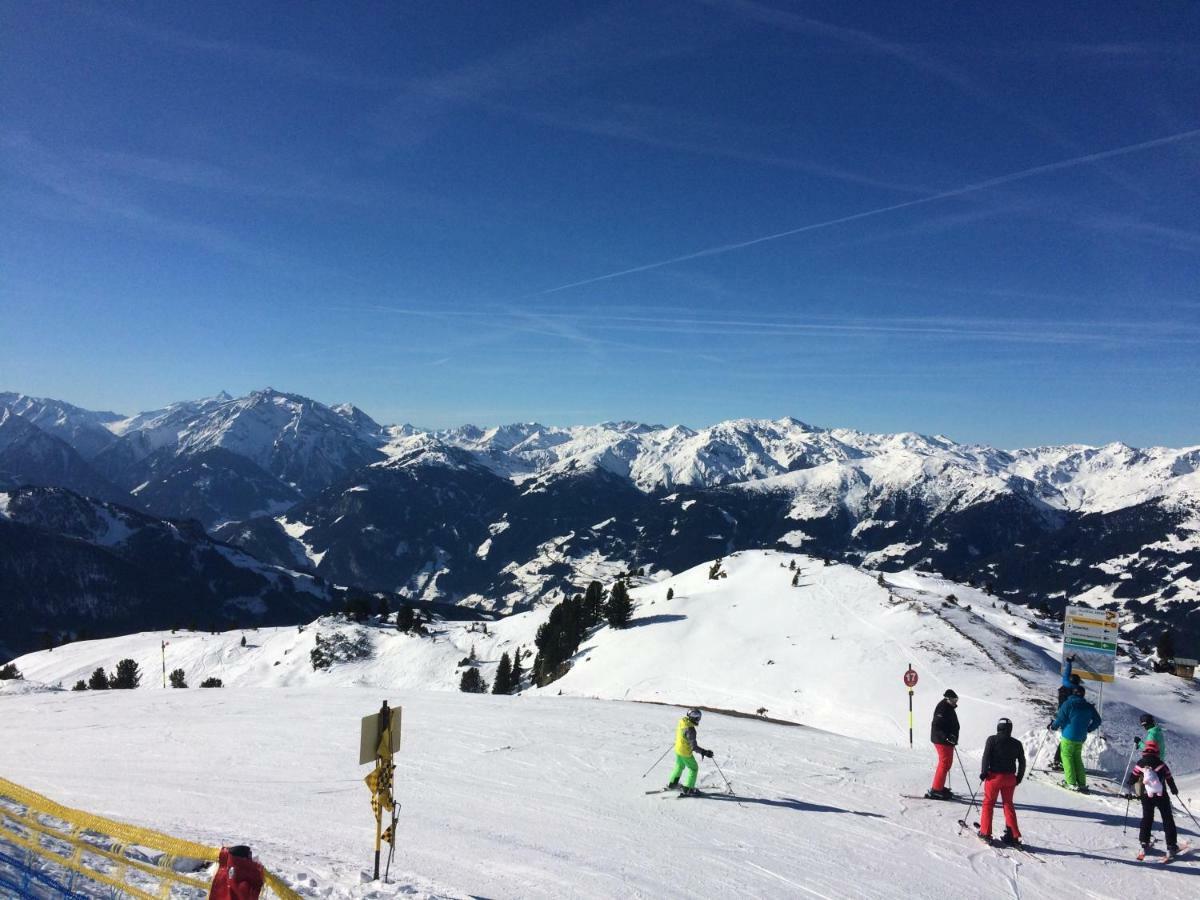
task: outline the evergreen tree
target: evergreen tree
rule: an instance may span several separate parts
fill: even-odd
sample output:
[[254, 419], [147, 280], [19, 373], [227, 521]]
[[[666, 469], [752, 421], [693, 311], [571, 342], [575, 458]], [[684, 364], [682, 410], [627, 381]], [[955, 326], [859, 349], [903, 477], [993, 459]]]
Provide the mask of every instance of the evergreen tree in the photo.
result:
[[674, 592], [673, 587], [669, 587], [667, 593], [666, 598], [668, 601], [673, 600], [674, 596]]
[[75, 684], [72, 688], [72, 691], [78, 692], [88, 690], [87, 684], [84, 680], [80, 679]]
[[1168, 629], [1160, 635], [1156, 643], [1156, 653], [1159, 659], [1164, 663], [1170, 662], [1176, 656], [1175, 646], [1172, 632]]
[[0, 680], [22, 680], [23, 676], [15, 665], [10, 663], [0, 668]]
[[169, 678], [170, 687], [178, 689], [188, 687], [185, 678], [185, 674], [183, 670], [177, 668], [170, 673]]
[[882, 572], [877, 573], [877, 584], [882, 587], [884, 584], [884, 577]]
[[487, 682], [482, 678], [478, 670], [473, 667], [469, 667], [464, 671], [460, 680], [460, 691], [468, 693], [487, 693]]
[[583, 604], [586, 610], [589, 621], [594, 624], [600, 624], [603, 618], [604, 596], [602, 585], [594, 580], [589, 583], [583, 598]]
[[789, 569], [794, 571], [796, 568], [796, 563], [794, 558], [789, 561]]
[[92, 690], [107, 690], [109, 686], [108, 678], [103, 667], [98, 667], [91, 675], [88, 682], [88, 687]]
[[243, 635], [241, 638], [240, 642], [240, 646], [244, 648], [245, 647], [247, 646], [247, 641], [245, 636]]
[[632, 611], [632, 605], [624, 582], [618, 580], [611, 590], [609, 600], [605, 610], [605, 614], [608, 622], [613, 628], [625, 628], [629, 621]]
[[791, 581], [791, 585], [794, 587], [798, 586], [799, 572], [795, 572]]
[[223, 688], [223, 681], [219, 678], [211, 677], [200, 683], [200, 688]]
[[476, 649], [473, 643], [470, 648], [469, 654], [467, 658], [472, 663], [477, 662]]
[[510, 658], [507, 652], [504, 652], [498, 665], [492, 690], [492, 694], [510, 694], [512, 686], [511, 681], [512, 668]]
[[380, 598], [378, 606], [378, 615], [382, 618], [386, 620], [391, 613], [390, 603], [387, 596], [385, 595]]
[[522, 665], [522, 651], [519, 645], [512, 658], [510, 681], [510, 688], [509, 693], [518, 692], [521, 688], [521, 683], [524, 673]]
[[397, 614], [397, 621], [396, 625], [397, 629], [403, 632], [410, 632], [413, 628], [415, 624], [415, 613], [413, 607], [405, 604], [399, 607]]
[[114, 674], [110, 679], [109, 687], [113, 689], [134, 689], [139, 686], [141, 676], [138, 664], [133, 659], [127, 658], [119, 661]]
[[356, 622], [364, 622], [371, 614], [369, 596], [366, 592], [356, 588], [351, 588], [347, 595], [344, 611], [348, 618]]

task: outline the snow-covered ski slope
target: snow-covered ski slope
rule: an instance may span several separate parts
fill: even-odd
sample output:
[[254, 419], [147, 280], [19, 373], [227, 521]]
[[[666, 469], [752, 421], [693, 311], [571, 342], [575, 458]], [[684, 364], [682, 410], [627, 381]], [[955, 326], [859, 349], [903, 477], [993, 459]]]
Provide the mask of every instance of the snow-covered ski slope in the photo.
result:
[[[710, 564], [634, 588], [635, 616], [627, 629], [601, 628], [585, 640], [569, 674], [533, 693], [699, 705], [751, 714], [764, 707], [768, 716], [893, 745], [908, 743], [907, 696], [900, 677], [910, 663], [921, 676], [915, 695], [916, 739], [924, 740], [933, 707], [947, 687], [960, 694], [965, 746], [981, 745], [1000, 715], [1013, 718], [1017, 733], [1037, 747], [1049, 741], [1044, 728], [1056, 700], [1061, 636], [1059, 623], [1041, 622], [1020, 606], [1005, 612], [1001, 602], [974, 589], [916, 572], [885, 573], [882, 587], [873, 573], [788, 552], [746, 551], [722, 559], [719, 579], [710, 579]], [[207, 677], [220, 677], [227, 687], [359, 686], [392, 689], [457, 690], [463, 660], [473, 650], [489, 683], [502, 653], [534, 649], [534, 638], [549, 611], [546, 607], [487, 623], [436, 622], [433, 638], [419, 638], [379, 624], [362, 626], [326, 618], [304, 627], [238, 631], [221, 634], [155, 632], [73, 644], [19, 658], [16, 666], [31, 680], [69, 687], [101, 665], [109, 672], [120, 658], [135, 658], [143, 672], [143, 689], [162, 688], [161, 641], [166, 640], [166, 670], [182, 669], [193, 688]], [[1200, 770], [1200, 703], [1196, 685], [1122, 660], [1120, 680], [1105, 689], [1104, 716], [1114, 732], [1133, 734], [1139, 713], [1148, 709], [1185, 737], [1172, 744], [1172, 758]], [[314, 672], [309, 658], [317, 636], [364, 636], [371, 648], [368, 657]], [[1127, 748], [1100, 741], [1088, 746], [1090, 762], [1124, 763]]]
[[[974, 786], [981, 745], [1000, 715], [1012, 717], [1032, 759], [1044, 764], [1053, 745], [1045, 729], [1058, 683], [1059, 627], [1004, 608], [978, 591], [915, 572], [875, 574], [794, 554], [757, 551], [726, 556], [715, 580], [708, 565], [634, 588], [635, 618], [627, 630], [599, 629], [585, 640], [570, 672], [557, 682], [513, 698], [458, 694], [458, 664], [473, 648], [489, 681], [501, 652], [531, 647], [546, 608], [487, 624], [436, 623], [432, 639], [324, 619], [308, 626], [221, 634], [150, 633], [65, 646], [16, 660], [28, 680], [67, 686], [130, 655], [145, 673], [136, 692], [36, 692], [34, 684], [0, 683], [0, 773], [68, 803], [206, 840], [247, 840], [299, 888], [340, 896], [370, 896], [357, 877], [369, 860], [371, 819], [356, 760], [358, 719], [385, 698], [406, 707], [401, 761], [401, 890], [437, 896], [534, 897], [791, 897], [1059, 896], [1128, 897], [1154, 879], [1156, 897], [1194, 896], [1200, 866], [1186, 860], [1151, 873], [1134, 871], [1135, 830], [1121, 835], [1124, 801], [1069, 795], [1035, 772], [1019, 791], [1022, 828], [1045, 862], [1001, 855], [956, 830], [964, 806], [903, 799], [927, 788], [932, 764], [927, 722], [946, 686], [959, 692], [963, 761]], [[1200, 703], [1195, 682], [1144, 672], [1122, 659], [1119, 681], [1105, 688], [1103, 729], [1087, 746], [1088, 765], [1121, 774], [1143, 709], [1155, 713], [1168, 731], [1169, 759], [1189, 807], [1200, 812]], [[668, 761], [640, 777], [671, 744], [678, 707], [614, 700], [696, 705], [804, 723], [804, 728], [709, 713], [700, 732], [742, 799], [681, 800], [642, 792], [666, 781]], [[308, 659], [317, 633], [368, 637], [370, 657], [314, 672]], [[210, 675], [224, 679], [225, 690], [162, 691], [160, 642], [166, 639], [168, 669], [183, 668], [192, 687]], [[915, 697], [915, 749], [908, 749], [907, 696], [900, 677], [910, 662], [921, 674]], [[724, 787], [716, 769], [703, 762], [701, 785]], [[1178, 808], [1177, 821], [1195, 842], [1200, 835]]]
[[[931, 753], [924, 742], [913, 751], [811, 729], [709, 714], [700, 732], [740, 799], [643, 794], [667, 780], [667, 761], [640, 777], [670, 745], [678, 709], [562, 697], [499, 697], [430, 692], [390, 692], [388, 698], [404, 707], [403, 745], [398, 758], [399, 846], [394, 885], [379, 887], [359, 883], [371, 860], [373, 823], [357, 757], [359, 717], [375, 710], [380, 691], [344, 688], [0, 695], [6, 734], [0, 745], [0, 769], [6, 776], [72, 804], [207, 841], [248, 841], [273, 869], [308, 896], [548, 898], [919, 897], [1193, 897], [1200, 870], [1192, 860], [1145, 872], [1133, 859], [1135, 838], [1121, 833], [1123, 801], [1077, 796], [1031, 780], [1019, 789], [1022, 828], [1043, 861], [999, 854], [956, 827], [965, 805], [905, 799], [927, 786]], [[724, 789], [718, 770], [703, 760], [700, 784], [711, 791]], [[1200, 803], [1194, 779], [1183, 790], [1194, 810]], [[967, 751], [968, 772], [978, 757]]]

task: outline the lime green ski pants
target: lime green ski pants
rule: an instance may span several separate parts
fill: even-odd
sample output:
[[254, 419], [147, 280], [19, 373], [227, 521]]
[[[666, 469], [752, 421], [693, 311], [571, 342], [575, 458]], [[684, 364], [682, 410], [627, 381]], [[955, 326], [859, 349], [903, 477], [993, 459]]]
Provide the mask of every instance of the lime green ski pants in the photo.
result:
[[1081, 788], [1086, 786], [1086, 773], [1082, 757], [1083, 742], [1069, 740], [1065, 738], [1060, 739], [1061, 756], [1064, 772], [1064, 781], [1068, 784]]
[[684, 779], [684, 787], [690, 788], [694, 787], [696, 781], [698, 770], [698, 765], [694, 756], [690, 756], [686, 757], [676, 754], [675, 758], [676, 762], [671, 774], [670, 783], [677, 783], [684, 769], [688, 770]]

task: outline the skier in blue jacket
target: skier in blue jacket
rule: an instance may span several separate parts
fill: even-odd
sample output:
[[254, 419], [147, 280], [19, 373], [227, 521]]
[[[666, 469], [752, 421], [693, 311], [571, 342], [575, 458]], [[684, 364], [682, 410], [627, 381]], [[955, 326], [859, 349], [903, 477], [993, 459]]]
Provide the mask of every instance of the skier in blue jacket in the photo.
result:
[[1102, 721], [1094, 706], [1085, 699], [1085, 690], [1081, 684], [1059, 709], [1055, 719], [1048, 727], [1051, 731], [1061, 729], [1060, 743], [1064, 768], [1064, 787], [1086, 793], [1086, 774], [1082, 758], [1082, 748], [1087, 735], [1099, 727]]
[[[1066, 656], [1066, 664], [1062, 674], [1061, 685], [1058, 690], [1057, 703], [1059, 707], [1072, 695], [1074, 688], [1082, 684], [1080, 676], [1073, 673], [1074, 654]], [[1055, 755], [1050, 767], [1053, 771], [1063, 771], [1061, 755], [1062, 749], [1060, 744], [1055, 747]]]

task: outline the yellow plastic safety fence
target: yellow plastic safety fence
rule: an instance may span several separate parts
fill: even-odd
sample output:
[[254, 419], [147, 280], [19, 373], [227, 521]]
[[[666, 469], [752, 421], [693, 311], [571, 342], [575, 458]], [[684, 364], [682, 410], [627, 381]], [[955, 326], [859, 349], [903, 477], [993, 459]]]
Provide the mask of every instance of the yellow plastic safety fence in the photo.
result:
[[[67, 807], [0, 777], [0, 893], [24, 897], [51, 898], [133, 897], [142, 900], [186, 900], [207, 898], [210, 884], [208, 875], [197, 873], [208, 863], [218, 861], [219, 849]], [[269, 871], [265, 875], [266, 896], [273, 895], [281, 900], [300, 900], [300, 896]]]

